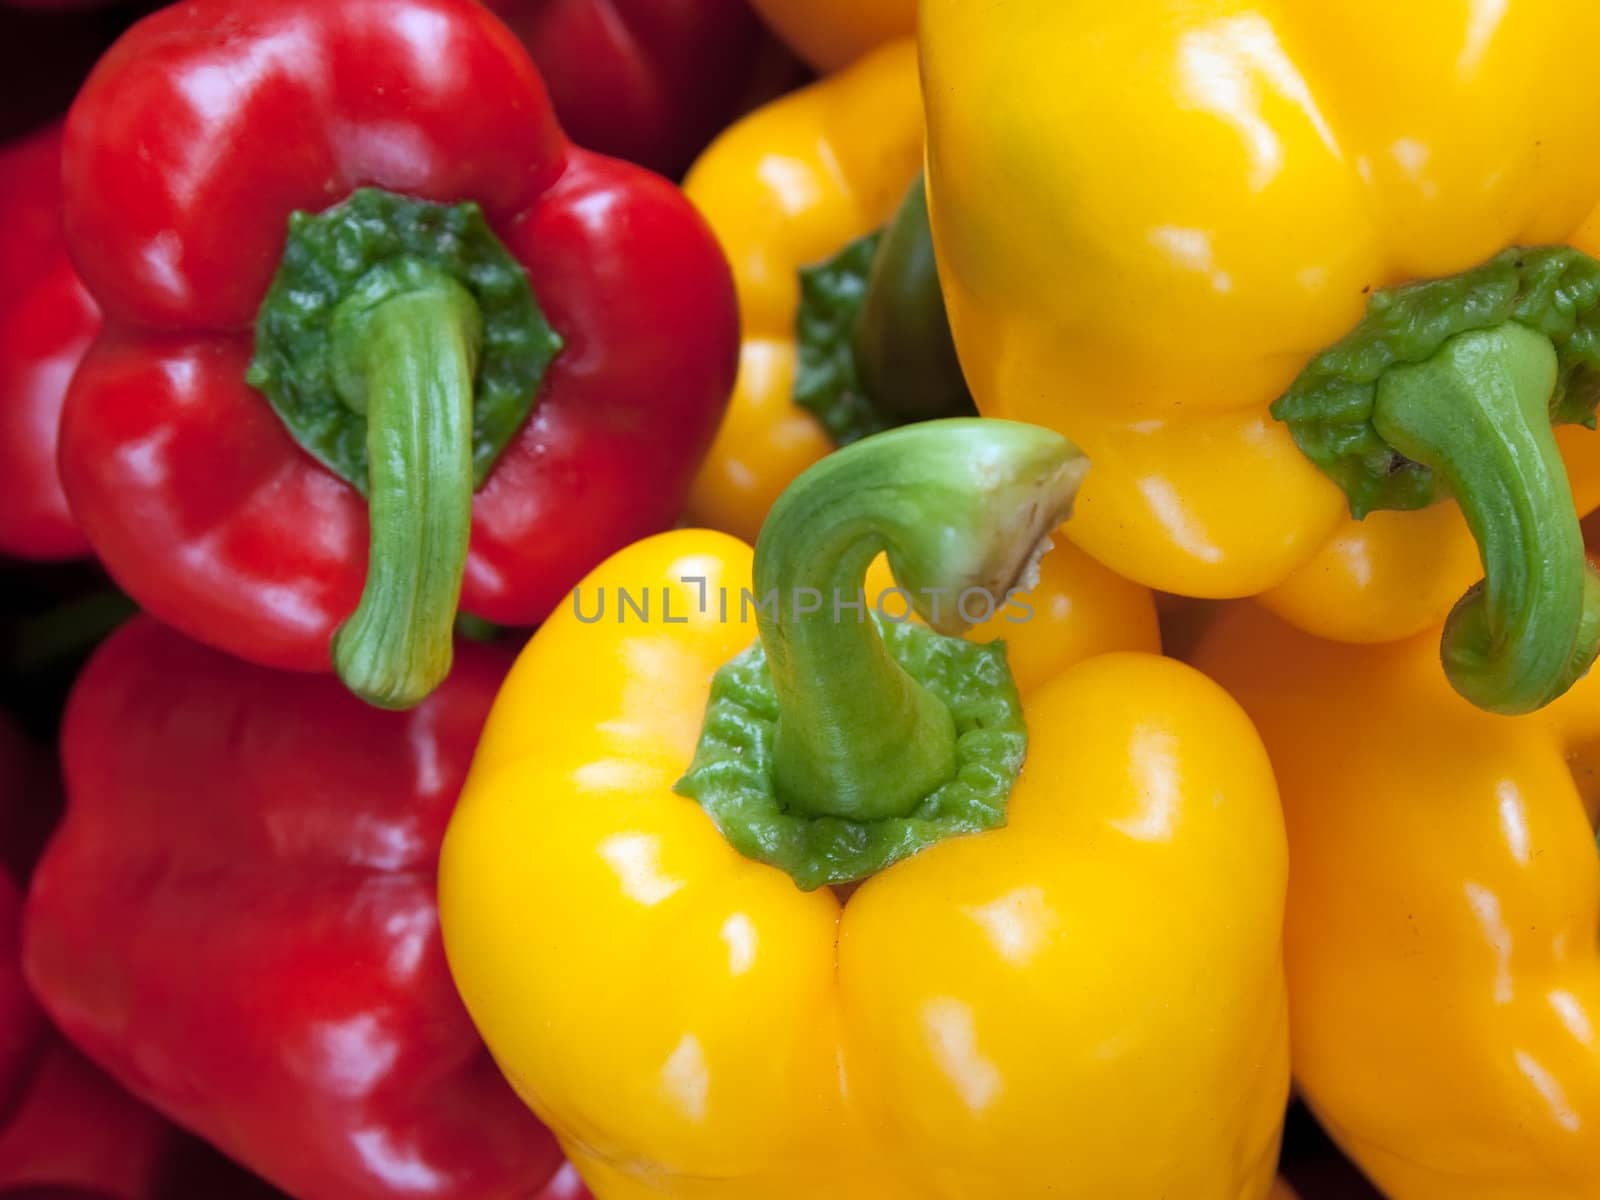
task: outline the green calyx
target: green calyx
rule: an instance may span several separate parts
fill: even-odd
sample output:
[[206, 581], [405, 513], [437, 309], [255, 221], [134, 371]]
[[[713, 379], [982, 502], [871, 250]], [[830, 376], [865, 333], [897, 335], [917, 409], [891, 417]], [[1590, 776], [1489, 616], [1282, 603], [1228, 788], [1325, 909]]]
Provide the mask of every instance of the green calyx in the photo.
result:
[[317, 216], [295, 213], [278, 273], [257, 317], [255, 357], [246, 380], [265, 395], [299, 445], [360, 491], [368, 500], [370, 541], [366, 580], [358, 607], [332, 639], [334, 667], [351, 691], [380, 707], [407, 708], [421, 701], [449, 673], [454, 625], [468, 550], [473, 494], [529, 413], [545, 370], [562, 345], [539, 311], [522, 268], [493, 236], [475, 204], [437, 205], [366, 188]]
[[712, 695], [696, 757], [677, 791], [698, 801], [741, 855], [785, 869], [803, 890], [865, 878], [947, 837], [993, 829], [1004, 823], [1007, 799], [1025, 756], [1027, 736], [1022, 710], [1001, 643], [980, 645], [872, 616], [892, 661], [950, 713], [953, 752], [947, 779], [932, 789], [908, 816], [862, 820], [789, 812], [774, 789], [774, 745], [780, 707], [760, 641], [721, 669], [713, 680]]
[[[825, 459], [796, 480], [775, 506], [756, 547], [755, 575], [761, 642], [717, 673], [697, 755], [677, 791], [698, 801], [740, 853], [784, 869], [805, 889], [861, 879], [944, 838], [999, 826], [1025, 751], [1027, 731], [1001, 643], [975, 646], [955, 636], [971, 611], [999, 611], [1048, 545], [1048, 535], [1066, 516], [1087, 464], [1064, 438], [1036, 427], [1001, 421], [951, 420], [918, 424], [870, 438]], [[872, 559], [885, 549], [904, 596], [938, 631], [869, 616], [861, 585]]]
[[843, 446], [891, 427], [936, 418], [977, 414], [959, 364], [937, 273], [923, 181], [919, 176], [894, 219], [887, 227], [854, 241], [829, 260], [800, 272], [801, 299], [796, 324], [798, 354], [793, 401], [817, 417], [837, 445]]
[[369, 486], [366, 416], [346, 402], [335, 380], [333, 317], [345, 300], [377, 285], [372, 272], [386, 273], [402, 262], [431, 268], [457, 282], [476, 304], [482, 327], [482, 346], [473, 381], [471, 424], [474, 487], [481, 486], [503, 449], [531, 412], [543, 375], [563, 344], [540, 310], [524, 270], [493, 234], [477, 204], [441, 205], [364, 187], [337, 206], [316, 214], [293, 213], [279, 270], [257, 315], [254, 357], [246, 381], [265, 396], [299, 446], [365, 495]]
[[1387, 441], [1372, 422], [1379, 382], [1393, 366], [1428, 362], [1454, 336], [1515, 323], [1546, 337], [1554, 347], [1558, 363], [1556, 384], [1547, 401], [1550, 422], [1593, 425], [1600, 394], [1600, 263], [1569, 246], [1506, 250], [1481, 266], [1458, 275], [1374, 292], [1364, 320], [1342, 340], [1315, 357], [1270, 411], [1287, 424], [1301, 450], [1345, 491], [1355, 518], [1379, 509], [1408, 510], [1426, 507], [1445, 494], [1433, 468], [1411, 459]]
[[1588, 569], [1571, 491], [1551, 426], [1560, 423], [1594, 424], [1600, 392], [1600, 264], [1569, 247], [1509, 250], [1471, 272], [1376, 294], [1358, 329], [1314, 360], [1273, 408], [1306, 454], [1345, 490], [1357, 518], [1375, 509], [1415, 509], [1447, 496], [1457, 500], [1480, 549], [1486, 576], [1454, 609], [1444, 631], [1441, 654], [1449, 680], [1463, 696], [1483, 709], [1509, 715], [1533, 711], [1560, 695], [1588, 670], [1600, 648], [1600, 584]]
[[800, 306], [796, 317], [797, 355], [793, 392], [794, 404], [814, 414], [836, 445], [844, 446], [889, 427], [887, 419], [875, 410], [863, 389], [856, 371], [854, 333], [864, 299], [872, 261], [883, 234], [879, 230], [849, 244], [831, 259], [800, 271]]

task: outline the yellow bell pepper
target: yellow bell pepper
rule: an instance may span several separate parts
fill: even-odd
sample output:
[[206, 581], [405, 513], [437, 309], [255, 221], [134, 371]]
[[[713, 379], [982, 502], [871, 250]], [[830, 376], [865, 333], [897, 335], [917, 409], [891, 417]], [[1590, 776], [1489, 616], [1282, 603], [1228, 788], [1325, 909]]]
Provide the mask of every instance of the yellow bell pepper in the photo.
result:
[[[752, 6], [788, 45], [820, 72], [837, 71], [867, 52], [894, 39], [910, 37], [916, 26], [916, 0], [752, 0]], [[864, 119], [869, 122], [875, 117], [871, 110], [863, 110]]]
[[1253, 606], [1233, 606], [1207, 634], [1194, 661], [1230, 689], [1257, 722], [1276, 767], [1290, 840], [1291, 871], [1286, 938], [1294, 1070], [1299, 1088], [1326, 1129], [1390, 1200], [1587, 1200], [1600, 1195], [1595, 1129], [1600, 1125], [1600, 863], [1593, 830], [1600, 811], [1600, 677], [1591, 676], [1540, 713], [1514, 719], [1486, 715], [1463, 702], [1440, 679], [1431, 635], [1380, 646], [1342, 646], [1300, 633]]
[[[1009, 667], [1019, 691], [1025, 694], [1081, 660], [1117, 649], [1161, 654], [1165, 635], [1155, 597], [1146, 589], [1112, 573], [1057, 534], [1050, 550], [1037, 565], [1038, 581], [1019, 596], [1027, 608], [1004, 606], [986, 621], [974, 624], [964, 636], [977, 642], [1005, 641]], [[880, 597], [896, 585], [886, 557], [880, 555], [868, 570], [865, 590], [869, 597]]]
[[[1270, 768], [1248, 721], [1220, 690], [1188, 667], [1150, 654], [1099, 654], [1032, 683], [1019, 699], [999, 651], [916, 626], [797, 611], [805, 588], [853, 596], [880, 548], [913, 596], [1002, 596], [1068, 501], [1082, 467], [1059, 436], [1006, 422], [950, 421], [912, 425], [841, 450], [803, 476], [774, 511], [756, 551], [723, 534], [681, 530], [644, 541], [608, 560], [531, 640], [497, 700], [443, 848], [439, 899], [447, 954], [463, 998], [508, 1080], [558, 1137], [599, 1200], [1023, 1200], [1056, 1196], [1263, 1200], [1271, 1189], [1288, 1075], [1279, 925], [1287, 860]], [[599, 596], [652, 595], [650, 620], [594, 619]], [[958, 604], [919, 613], [937, 628], [962, 624]], [[1057, 636], [1049, 626], [1022, 622], [1014, 638]], [[745, 612], [743, 592], [776, 602]]]
[[812, 414], [794, 404], [801, 272], [886, 225], [917, 176], [924, 153], [915, 46], [904, 40], [873, 54], [851, 68], [760, 108], [722, 134], [693, 165], [684, 183], [685, 192], [711, 225], [732, 266], [743, 328], [739, 372], [727, 414], [692, 487], [686, 511], [688, 523], [719, 529], [753, 542], [774, 500], [797, 475], [835, 447], [827, 432]]
[[[1332, 638], [1379, 642], [1437, 625], [1463, 588], [1487, 570], [1488, 588], [1467, 602], [1444, 647], [1451, 679], [1478, 703], [1504, 712], [1531, 709], [1571, 682], [1565, 664], [1591, 658], [1580, 544], [1570, 510], [1600, 503], [1600, 439], [1562, 434], [1574, 486], [1569, 489], [1543, 412], [1579, 422], [1592, 415], [1599, 266], [1584, 254], [1514, 249], [1544, 242], [1595, 250], [1600, 197], [1600, 94], [1572, 60], [1572, 47], [1600, 39], [1600, 7], [1587, 0], [1367, 0], [1291, 7], [1254, 0], [1157, 0], [1119, 7], [1092, 0], [1017, 0], [1001, 5], [925, 0], [919, 29], [927, 119], [929, 208], [956, 341], [980, 412], [1050, 425], [1075, 440], [1095, 463], [1069, 536], [1119, 573], [1161, 590], [1212, 599], [1256, 595], [1287, 618]], [[1529, 590], [1520, 576], [1533, 563], [1560, 563], [1548, 586]]]

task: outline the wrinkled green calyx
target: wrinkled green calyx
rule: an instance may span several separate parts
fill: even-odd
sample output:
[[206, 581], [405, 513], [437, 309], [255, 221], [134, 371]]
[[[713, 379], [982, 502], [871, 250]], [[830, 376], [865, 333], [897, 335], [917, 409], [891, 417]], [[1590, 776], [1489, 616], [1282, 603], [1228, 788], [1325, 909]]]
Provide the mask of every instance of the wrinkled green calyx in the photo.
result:
[[1365, 320], [1345, 339], [1316, 358], [1273, 409], [1308, 456], [1344, 489], [1357, 518], [1375, 509], [1416, 509], [1446, 496], [1456, 499], [1479, 548], [1486, 578], [1456, 605], [1444, 628], [1440, 654], [1448, 679], [1461, 695], [1484, 710], [1509, 715], [1531, 712], [1558, 697], [1587, 672], [1600, 648], [1600, 584], [1587, 566], [1573, 495], [1554, 434], [1555, 423], [1594, 424], [1600, 372], [1600, 264], [1570, 247], [1511, 249], [1473, 271], [1374, 295]]
[[[1017, 582], [1025, 578], [1070, 506], [1087, 464], [1057, 433], [1002, 421], [948, 420], [921, 423], [874, 436], [824, 459], [801, 476], [774, 506], [757, 545], [754, 575], [760, 643], [717, 674], [697, 754], [677, 790], [697, 800], [739, 852], [784, 869], [805, 889], [860, 879], [940, 840], [998, 826], [1025, 751], [1026, 730], [1002, 645], [974, 646], [953, 635], [966, 627], [962, 597], [983, 593], [983, 613], [1003, 608]], [[860, 592], [867, 568], [883, 550], [906, 597], [939, 632], [870, 617]]]
[[1570, 247], [1510, 248], [1479, 267], [1455, 276], [1374, 292], [1364, 319], [1349, 335], [1314, 358], [1272, 409], [1273, 416], [1287, 423], [1300, 449], [1344, 490], [1356, 518], [1381, 509], [1410, 510], [1426, 507], [1445, 494], [1435, 470], [1407, 457], [1388, 442], [1372, 423], [1379, 382], [1393, 366], [1428, 362], [1453, 336], [1514, 323], [1549, 338], [1557, 354], [1557, 381], [1548, 403], [1550, 422], [1593, 425], [1600, 394], [1600, 263]]
[[336, 381], [334, 318], [340, 307], [403, 262], [427, 268], [456, 281], [475, 302], [482, 324], [481, 346], [473, 382], [471, 429], [474, 486], [481, 486], [502, 451], [530, 413], [544, 373], [563, 344], [541, 312], [523, 269], [493, 234], [476, 204], [441, 205], [368, 188], [356, 191], [343, 203], [317, 214], [294, 213], [279, 270], [257, 316], [254, 358], [246, 380], [266, 397], [300, 447], [365, 495], [370, 487], [366, 416], [344, 400]]
[[796, 325], [798, 351], [793, 396], [796, 405], [814, 414], [837, 446], [847, 445], [889, 427], [887, 419], [875, 410], [860, 384], [855, 362], [854, 331], [865, 296], [871, 263], [883, 234], [879, 231], [852, 242], [831, 259], [800, 271], [800, 303]]
[[915, 421], [976, 414], [976, 408], [961, 372], [937, 274], [923, 182], [919, 177], [891, 224], [849, 244], [831, 259], [799, 272], [800, 302], [796, 323], [798, 353], [793, 396], [795, 404], [815, 415], [837, 445], [844, 446], [881, 431]]
[[1007, 800], [1025, 755], [1028, 734], [1002, 643], [974, 644], [913, 625], [896, 623], [873, 616], [892, 659], [951, 713], [956, 755], [951, 776], [925, 797], [909, 816], [862, 821], [830, 816], [815, 817], [787, 811], [773, 787], [778, 700], [760, 641], [721, 669], [714, 678], [702, 738], [690, 770], [678, 786], [679, 792], [698, 801], [737, 851], [749, 858], [784, 868], [804, 890], [865, 878], [947, 837], [989, 830], [1004, 824]]

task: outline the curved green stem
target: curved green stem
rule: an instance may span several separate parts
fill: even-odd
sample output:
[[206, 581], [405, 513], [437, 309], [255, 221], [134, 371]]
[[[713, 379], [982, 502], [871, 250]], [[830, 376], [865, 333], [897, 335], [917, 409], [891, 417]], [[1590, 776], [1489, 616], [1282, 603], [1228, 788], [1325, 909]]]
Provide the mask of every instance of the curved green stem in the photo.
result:
[[1480, 547], [1486, 579], [1457, 605], [1446, 626], [1441, 651], [1448, 678], [1463, 696], [1485, 710], [1506, 714], [1532, 712], [1559, 695], [1586, 672], [1600, 646], [1600, 590], [1588, 571], [1572, 494], [1550, 422], [1551, 397], [1558, 383], [1558, 356], [1549, 338], [1513, 322], [1453, 337], [1427, 362], [1391, 367], [1378, 383], [1372, 426], [1402, 455], [1437, 472], [1457, 500]]
[[958, 360], [936, 268], [923, 181], [917, 179], [892, 223], [847, 245], [831, 259], [799, 271], [800, 299], [795, 325], [797, 356], [793, 395], [795, 404], [815, 415], [837, 445], [843, 446], [886, 429], [916, 421], [977, 414]]
[[[472, 490], [481, 485], [534, 406], [544, 373], [564, 344], [540, 311], [523, 267], [492, 232], [479, 206], [470, 202], [445, 205], [363, 187], [332, 208], [292, 214], [279, 268], [256, 316], [255, 352], [245, 380], [262, 394], [301, 448], [369, 499], [371, 554], [361, 606], [334, 638], [335, 667], [354, 691], [379, 705], [412, 706], [448, 672], [451, 654], [448, 628], [461, 587]], [[463, 440], [469, 461], [465, 482], [461, 470]]]
[[893, 425], [977, 411], [961, 369], [938, 276], [923, 177], [918, 176], [893, 221], [885, 228], [874, 257], [854, 339], [857, 369], [863, 389]]
[[449, 276], [415, 262], [403, 261], [341, 305], [334, 319], [333, 376], [340, 395], [352, 408], [366, 413], [369, 489], [370, 548], [366, 579], [359, 606], [333, 638], [334, 665], [345, 685], [371, 703], [388, 708], [407, 708], [419, 702], [450, 672], [452, 634], [468, 548], [473, 488], [472, 412], [474, 372], [482, 342], [482, 321], [472, 296]]
[[919, 424], [884, 433], [828, 457], [796, 481], [773, 508], [756, 547], [755, 568], [759, 626], [779, 710], [774, 746], [774, 784], [780, 801], [789, 812], [866, 821], [905, 816], [954, 773], [956, 739], [950, 711], [888, 654], [875, 624], [839, 604], [859, 601], [864, 576], [875, 555], [886, 549], [897, 580], [923, 616], [944, 633], [963, 629], [962, 594], [983, 589], [999, 606], [1007, 589], [1026, 572], [1068, 510], [1088, 464], [1060, 435], [1037, 427], [1002, 421], [954, 420]]

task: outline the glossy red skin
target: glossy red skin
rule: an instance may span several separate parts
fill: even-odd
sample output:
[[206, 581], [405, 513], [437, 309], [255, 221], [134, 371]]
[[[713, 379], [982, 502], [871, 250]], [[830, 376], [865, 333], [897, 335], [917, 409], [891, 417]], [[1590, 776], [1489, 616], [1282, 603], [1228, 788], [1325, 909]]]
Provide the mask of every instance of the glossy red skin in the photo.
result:
[[0, 506], [0, 554], [26, 559], [57, 560], [86, 556], [90, 546], [71, 515], [57, 472], [57, 438], [61, 411], [70, 377], [101, 324], [96, 305], [78, 280], [67, 254], [61, 226], [61, 127], [59, 123], [0, 150], [0, 261], [5, 264], [6, 287], [0, 298], [0, 479], [5, 480], [5, 503]]
[[29, 779], [28, 749], [19, 733], [0, 717], [0, 843], [6, 851], [6, 861], [0, 867], [0, 1131], [6, 1127], [24, 1097], [39, 1044], [46, 1033], [43, 1018], [29, 992], [21, 971], [20, 936], [22, 881], [28, 855], [13, 848], [22, 840], [17, 834], [17, 818], [25, 809]]
[[140, 1104], [68, 1046], [48, 1024], [24, 982], [20, 956], [21, 890], [54, 810], [54, 798], [42, 790], [30, 748], [9, 724], [0, 718], [0, 882], [0, 1196], [19, 1196], [22, 1189], [55, 1189], [62, 1195], [91, 1195], [114, 1200], [156, 1200], [168, 1161], [183, 1142], [179, 1132], [152, 1110]]
[[554, 1142], [501, 1078], [453, 989], [438, 930], [433, 878], [444, 828], [509, 655], [489, 647], [462, 643], [449, 680], [409, 714], [364, 706], [331, 678], [266, 670], [199, 645], [142, 616], [103, 643], [72, 691], [61, 736], [68, 811], [35, 876], [25, 916], [24, 963], [34, 991], [69, 1037], [130, 1090], [301, 1200], [523, 1200], [551, 1183], [563, 1161]]
[[26, 1089], [0, 1131], [0, 1196], [10, 1197], [12, 1187], [37, 1186], [78, 1189], [119, 1200], [157, 1200], [162, 1194], [168, 1160], [178, 1152], [184, 1137], [156, 1111], [135, 1100], [50, 1030], [43, 1031], [28, 1073]]
[[529, 275], [545, 313], [567, 343], [543, 380], [536, 407], [476, 496], [461, 609], [504, 625], [537, 624], [586, 571], [619, 547], [670, 525], [720, 418], [737, 364], [737, 316], [730, 274], [712, 233], [675, 187], [639, 168], [570, 147], [557, 127], [537, 73], [511, 32], [473, 0], [189, 0], [138, 23], [101, 61], [69, 114], [65, 159], [68, 246], [108, 322], [72, 384], [62, 421], [61, 475], [76, 516], [111, 574], [146, 609], [197, 639], [266, 665], [328, 671], [330, 635], [356, 605], [365, 571], [368, 520], [361, 496], [297, 448], [265, 401], [242, 381], [256, 309], [275, 271], [290, 211], [323, 209], [365, 184], [439, 201], [475, 200]]
[[544, 78], [560, 122], [575, 142], [588, 148], [636, 162], [675, 178], [687, 168], [696, 154], [740, 113], [763, 62], [764, 30], [745, 0], [487, 0], [525, 43]]

